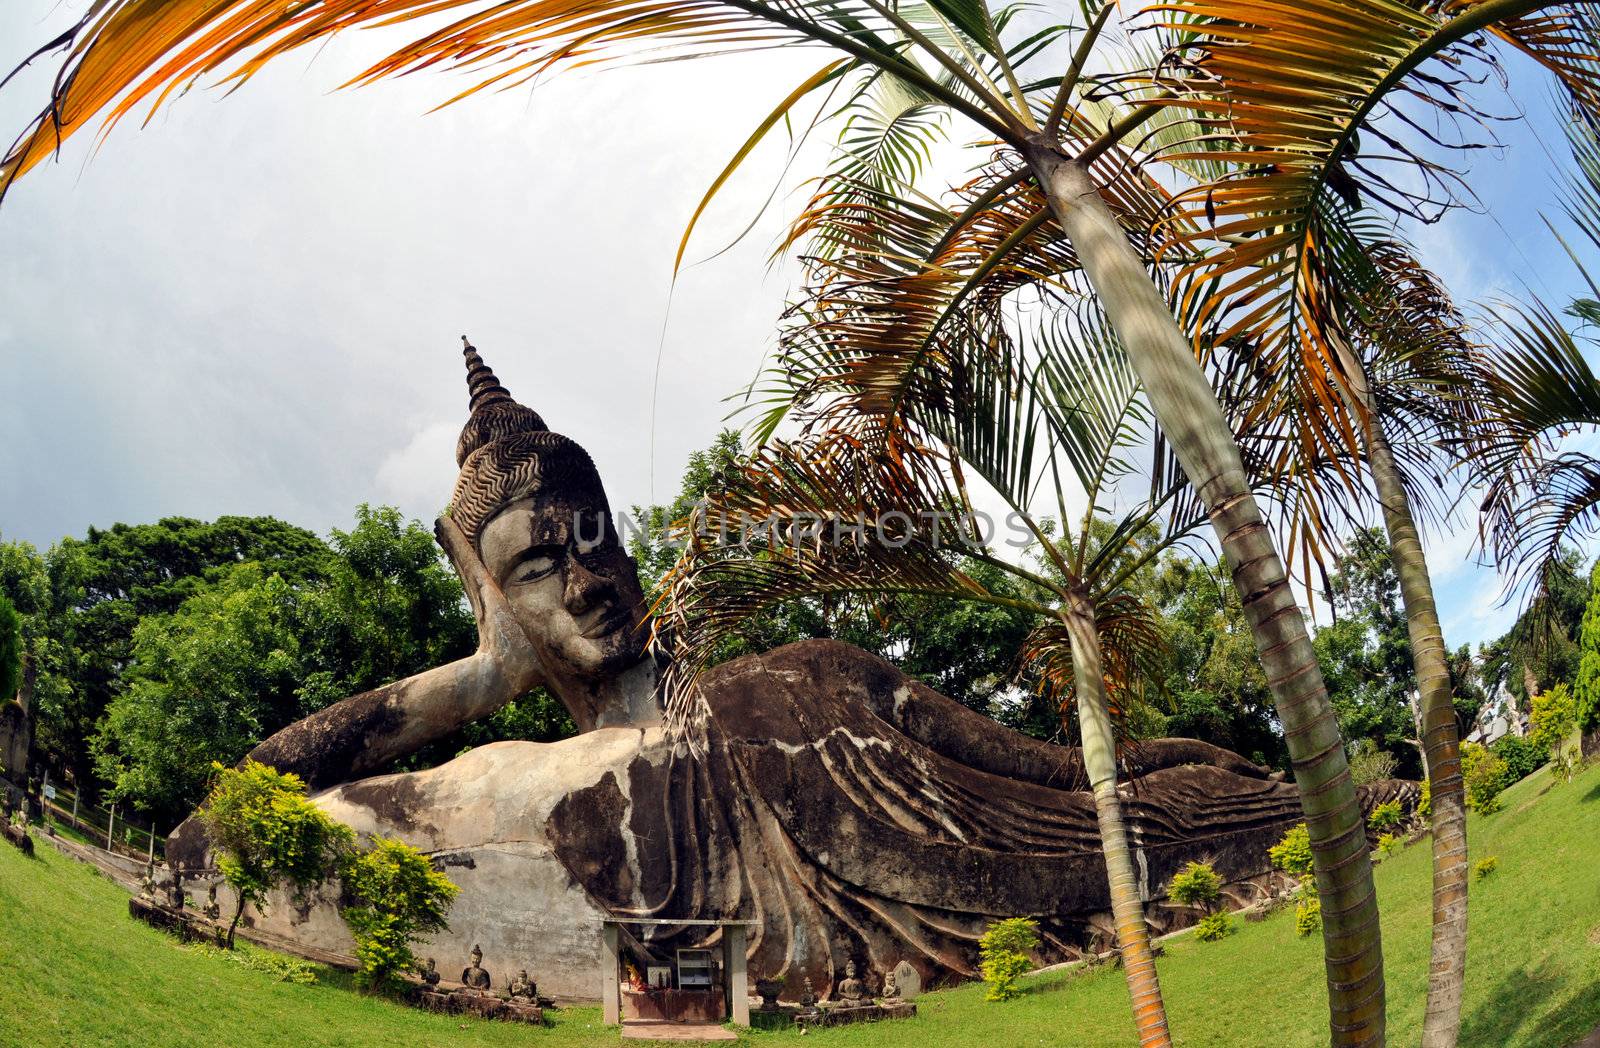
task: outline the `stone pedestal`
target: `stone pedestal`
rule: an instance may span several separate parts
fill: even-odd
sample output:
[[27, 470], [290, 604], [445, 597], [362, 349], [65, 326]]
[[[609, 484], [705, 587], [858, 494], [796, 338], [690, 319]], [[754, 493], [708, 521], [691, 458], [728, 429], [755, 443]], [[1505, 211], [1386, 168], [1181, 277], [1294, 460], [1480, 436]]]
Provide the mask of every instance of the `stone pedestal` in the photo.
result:
[[800, 1014], [795, 1017], [795, 1024], [801, 1028], [835, 1026], [866, 1022], [910, 1018], [916, 1015], [916, 1004], [901, 1000], [859, 1005], [823, 1005], [815, 1015]]
[[147, 924], [175, 935], [185, 942], [208, 942], [220, 947], [226, 944], [226, 926], [220, 923], [209, 921], [193, 911], [176, 909], [142, 896], [130, 897], [128, 906], [130, 916]]
[[415, 995], [416, 1004], [428, 1010], [447, 1014], [468, 1015], [482, 1019], [515, 1022], [536, 1025], [544, 1025], [543, 1009], [534, 1003], [519, 999], [515, 1000], [469, 991], [444, 992], [435, 990], [422, 990]]
[[34, 842], [25, 827], [12, 824], [8, 822], [4, 824], [3, 831], [6, 840], [19, 849], [25, 854], [30, 856], [34, 855]]

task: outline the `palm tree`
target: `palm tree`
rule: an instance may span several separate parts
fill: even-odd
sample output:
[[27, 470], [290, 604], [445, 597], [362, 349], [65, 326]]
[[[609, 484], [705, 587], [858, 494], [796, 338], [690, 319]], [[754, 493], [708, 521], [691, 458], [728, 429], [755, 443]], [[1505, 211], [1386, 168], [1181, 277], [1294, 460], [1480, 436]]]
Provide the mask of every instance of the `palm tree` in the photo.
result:
[[[1139, 701], [1162, 643], [1156, 616], [1130, 585], [1138, 573], [1200, 521], [1160, 533], [1154, 522], [1168, 499], [1157, 495], [1115, 515], [1106, 506], [1127, 468], [1122, 459], [1149, 422], [1138, 388], [1114, 340], [1096, 331], [1097, 324], [1071, 324], [1078, 337], [1061, 341], [1047, 324], [1026, 350], [1013, 344], [1004, 314], [976, 304], [966, 317], [985, 337], [948, 343], [939, 355], [940, 380], [924, 382], [900, 403], [894, 427], [872, 410], [839, 414], [826, 402], [801, 412], [808, 433], [795, 441], [772, 440], [721, 485], [683, 526], [688, 543], [658, 605], [664, 632], [678, 639], [668, 693], [674, 717], [692, 721], [698, 708], [693, 682], [726, 638], [744, 622], [776, 604], [797, 597], [879, 600], [905, 594], [998, 604], [1027, 611], [1039, 622], [1023, 648], [1024, 672], [1053, 693], [1075, 697], [1085, 769], [1095, 798], [1117, 935], [1141, 1046], [1165, 1046], [1171, 1041], [1117, 785], [1116, 731], [1111, 710]], [[1035, 562], [1025, 565], [996, 557], [976, 532], [969, 487], [973, 475], [998, 494], [1034, 541]], [[955, 549], [1018, 580], [1023, 597], [986, 588], [960, 570]], [[827, 284], [818, 294], [832, 313], [828, 331], [848, 323], [840, 287]], [[1079, 523], [1059, 529], [1031, 509], [1048, 481], [1059, 520]], [[1082, 488], [1085, 508], [1072, 514], [1062, 471]], [[855, 298], [856, 320], [869, 322], [873, 292]], [[724, 541], [729, 534], [749, 534], [752, 522], [768, 537], [754, 543]], [[834, 277], [854, 266], [842, 258], [813, 267]], [[817, 538], [844, 523], [865, 539]], [[818, 338], [818, 328], [802, 324], [792, 334], [809, 342]], [[829, 383], [837, 395], [852, 382]]]
[[[1386, 206], [1421, 209], [1433, 199], [1378, 171], [1360, 152], [1360, 140], [1385, 142], [1430, 190], [1451, 177], [1447, 170], [1403, 149], [1382, 125], [1407, 119], [1399, 100], [1460, 114], [1472, 76], [1460, 68], [1488, 32], [1546, 64], [1590, 112], [1600, 96], [1585, 33], [1573, 33], [1565, 6], [1545, 0], [1466, 0], [1414, 7], [1391, 0], [1320, 0], [1263, 6], [1246, 0], [1173, 0], [1148, 9], [1170, 46], [1147, 76], [1111, 84], [1084, 73], [1112, 7], [1097, 8], [1064, 66], [1051, 48], [1068, 30], [1058, 26], [1027, 37], [1012, 31], [1010, 11], [972, 0], [890, 4], [871, 0], [318, 0], [287, 7], [279, 0], [103, 0], [76, 27], [41, 50], [67, 53], [50, 104], [0, 167], [0, 192], [98, 114], [115, 119], [207, 73], [224, 70], [243, 80], [274, 57], [342, 30], [449, 14], [455, 17], [357, 75], [355, 84], [440, 65], [479, 73], [475, 89], [516, 86], [558, 66], [617, 59], [651, 45], [682, 56], [798, 42], [826, 47], [836, 56], [786, 98], [730, 166], [804, 99], [847, 82], [891, 78], [970, 122], [1001, 147], [993, 180], [955, 225], [982, 226], [1004, 207], [1031, 209], [968, 275], [972, 287], [1014, 273], [1008, 259], [1046, 231], [1079, 261], [1184, 471], [1204, 504], [1242, 598], [1283, 725], [1308, 821], [1322, 906], [1333, 1043], [1370, 1046], [1384, 1041], [1383, 971], [1376, 903], [1360, 814], [1337, 726], [1285, 568], [1249, 483], [1239, 448], [1194, 349], [1253, 332], [1269, 367], [1344, 413], [1326, 375], [1338, 373], [1321, 332], [1336, 321], [1322, 306], [1339, 295], [1335, 273], [1320, 266], [1321, 219], [1329, 195], [1366, 191]], [[1150, 145], [1194, 185], [1157, 213], [1126, 204], [1164, 196], [1129, 171]], [[1170, 306], [1150, 267], [1149, 222], [1160, 218], [1166, 258], [1189, 262]], [[916, 359], [889, 358], [879, 375], [892, 376]], [[1095, 88], [1116, 88], [1115, 101], [1092, 97]], [[1138, 149], [1122, 144], [1144, 127]], [[919, 308], [903, 299], [885, 310]]]
[[[1342, 337], [1329, 330], [1327, 340], [1338, 368], [1330, 383], [1341, 395], [1353, 424], [1355, 447], [1344, 470], [1365, 473], [1375, 489], [1400, 586], [1420, 700], [1423, 757], [1431, 785], [1434, 875], [1434, 914], [1428, 1007], [1424, 1024], [1432, 1043], [1453, 1044], [1458, 1031], [1465, 964], [1468, 896], [1465, 802], [1451, 671], [1414, 506], [1442, 517], [1438, 503], [1455, 462], [1453, 450], [1487, 435], [1472, 392], [1484, 379], [1481, 358], [1467, 337], [1467, 325], [1435, 277], [1417, 262], [1411, 249], [1350, 208], [1326, 218], [1339, 235], [1327, 239], [1343, 249], [1337, 267], [1345, 274], [1350, 301]], [[1284, 437], [1273, 465], [1281, 479], [1276, 491], [1290, 534], [1304, 536], [1308, 572], [1335, 528], [1351, 519], [1343, 484], [1329, 490], [1302, 456], [1344, 447], [1347, 441], [1315, 435], [1328, 421], [1321, 402], [1288, 404], [1275, 422]], [[1233, 363], [1248, 369], [1260, 366], [1253, 353], [1241, 353]]]

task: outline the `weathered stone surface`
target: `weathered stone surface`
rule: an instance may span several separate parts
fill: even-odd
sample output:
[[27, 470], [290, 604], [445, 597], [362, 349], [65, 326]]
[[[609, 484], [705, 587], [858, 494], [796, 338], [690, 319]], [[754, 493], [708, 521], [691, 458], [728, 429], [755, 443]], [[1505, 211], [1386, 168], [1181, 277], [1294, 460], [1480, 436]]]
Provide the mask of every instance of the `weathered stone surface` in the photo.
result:
[[[480, 943], [488, 971], [533, 970], [555, 997], [597, 997], [602, 916], [659, 917], [661, 925], [630, 926], [621, 947], [635, 966], [668, 963], [677, 948], [719, 945], [705, 927], [672, 922], [754, 916], [748, 956], [753, 971], [833, 988], [850, 957], [879, 972], [895, 967], [901, 991], [977, 974], [977, 939], [993, 919], [1023, 915], [1040, 919], [1046, 960], [1075, 957], [1110, 904], [1095, 812], [1077, 750], [1021, 737], [907, 677], [890, 663], [837, 641], [809, 641], [723, 664], [704, 678], [704, 745], [693, 752], [667, 737], [653, 698], [658, 666], [643, 654], [643, 607], [632, 565], [622, 552], [592, 465], [572, 443], [530, 423], [470, 348], [467, 354], [476, 412], [463, 437], [457, 513], [438, 527], [481, 623], [477, 655], [332, 707], [264, 742], [254, 754], [324, 787], [315, 801], [362, 834], [396, 834], [427, 853], [462, 888], [450, 914], [452, 943]], [[1122, 799], [1143, 892], [1158, 931], [1189, 919], [1156, 906], [1168, 879], [1189, 860], [1208, 860], [1235, 886], [1267, 876], [1266, 849], [1301, 817], [1295, 787], [1235, 754], [1192, 740], [1156, 740], [1134, 750]], [[481, 747], [431, 771], [351, 780], [496, 708], [540, 682], [565, 703], [584, 733], [556, 744], [502, 743]], [[320, 951], [350, 949], [332, 889], [302, 908], [275, 901], [257, 927]], [[181, 865], [206, 866], [204, 839], [187, 823], [168, 848]], [[1386, 783], [1364, 790], [1365, 802], [1415, 797], [1415, 784]]]
[[531, 1002], [508, 999], [470, 990], [443, 992], [429, 989], [416, 992], [413, 998], [419, 1006], [428, 1010], [449, 1014], [468, 1015], [481, 1019], [544, 1025], [543, 1009]]
[[801, 1027], [828, 1027], [915, 1017], [918, 1007], [912, 1002], [902, 1000], [897, 1002], [887, 1002], [871, 1003], [854, 1006], [835, 1006], [823, 1008], [813, 1015], [798, 1014], [795, 1018], [795, 1024]]
[[908, 962], [902, 960], [892, 969], [901, 999], [913, 1000], [922, 993], [921, 977], [916, 968]]
[[25, 826], [5, 821], [3, 826], [0, 826], [0, 833], [3, 833], [7, 841], [30, 857], [34, 854], [34, 843]]

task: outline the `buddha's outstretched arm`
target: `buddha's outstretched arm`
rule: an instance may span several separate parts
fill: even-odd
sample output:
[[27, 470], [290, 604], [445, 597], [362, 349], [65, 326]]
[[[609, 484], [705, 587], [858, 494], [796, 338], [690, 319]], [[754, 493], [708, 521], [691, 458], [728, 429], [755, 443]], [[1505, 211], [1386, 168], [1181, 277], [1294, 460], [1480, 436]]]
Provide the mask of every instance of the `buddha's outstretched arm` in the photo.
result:
[[544, 681], [537, 659], [499, 588], [460, 529], [447, 518], [439, 518], [434, 531], [460, 577], [479, 625], [479, 648], [473, 655], [343, 700], [285, 728], [255, 747], [248, 758], [300, 776], [312, 790], [327, 788], [373, 772], [470, 723], [482, 719]]

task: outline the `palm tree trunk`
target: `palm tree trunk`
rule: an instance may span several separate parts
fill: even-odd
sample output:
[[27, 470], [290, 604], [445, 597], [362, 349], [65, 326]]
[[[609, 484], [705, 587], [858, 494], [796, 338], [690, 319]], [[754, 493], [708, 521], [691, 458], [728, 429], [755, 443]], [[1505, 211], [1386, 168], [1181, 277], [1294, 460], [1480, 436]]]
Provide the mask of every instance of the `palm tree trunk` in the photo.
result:
[[1094, 793], [1119, 949], [1132, 1000], [1133, 1012], [1141, 1048], [1170, 1048], [1171, 1040], [1148, 932], [1148, 926], [1117, 794], [1114, 740], [1105, 691], [1100, 647], [1093, 604], [1086, 596], [1075, 594], [1061, 614], [1070, 636], [1084, 765]]
[[1446, 653], [1428, 568], [1408, 496], [1383, 427], [1382, 418], [1360, 361], [1345, 353], [1354, 390], [1369, 415], [1365, 433], [1370, 468], [1376, 484], [1406, 613], [1422, 716], [1422, 746], [1431, 789], [1433, 844], [1433, 913], [1431, 959], [1422, 1048], [1455, 1048], [1458, 1039], [1467, 948], [1468, 860], [1463, 777], [1460, 766], [1459, 738]]
[[1349, 773], [1344, 746], [1301, 612], [1272, 539], [1248, 484], [1234, 436], [1185, 334], [1084, 167], [1041, 141], [1031, 145], [1026, 156], [1148, 395], [1168, 440], [1207, 510], [1243, 604], [1286, 737], [1312, 845], [1316, 881], [1321, 901], [1332, 1044], [1337, 1048], [1371, 1048], [1385, 1044], [1384, 978], [1378, 912], [1362, 813]]

